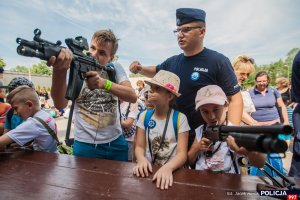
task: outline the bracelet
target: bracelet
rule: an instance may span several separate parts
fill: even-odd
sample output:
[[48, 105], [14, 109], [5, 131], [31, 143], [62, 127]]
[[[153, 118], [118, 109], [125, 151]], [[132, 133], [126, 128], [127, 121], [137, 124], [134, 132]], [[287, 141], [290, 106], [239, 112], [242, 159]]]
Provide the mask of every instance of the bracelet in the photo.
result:
[[109, 92], [111, 90], [112, 86], [112, 82], [110, 80], [106, 80], [105, 84], [104, 89]]

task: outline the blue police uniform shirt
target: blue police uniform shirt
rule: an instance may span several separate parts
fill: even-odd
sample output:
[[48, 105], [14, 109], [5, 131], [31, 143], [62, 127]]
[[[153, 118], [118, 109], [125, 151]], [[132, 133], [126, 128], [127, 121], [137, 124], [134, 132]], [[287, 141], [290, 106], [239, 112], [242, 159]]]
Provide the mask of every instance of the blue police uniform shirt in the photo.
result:
[[292, 100], [297, 103], [300, 103], [300, 50], [296, 55], [293, 62], [292, 71], [292, 85], [291, 90]]
[[201, 52], [193, 56], [184, 56], [183, 53], [169, 58], [161, 64], [157, 66], [157, 71], [163, 69], [174, 73], [180, 77], [180, 84], [179, 93], [181, 93], [181, 97], [177, 98], [177, 103], [179, 111], [184, 113], [187, 116], [190, 127], [194, 129], [204, 123], [204, 122], [199, 112], [196, 112], [195, 107], [195, 99], [197, 92], [199, 89], [208, 85], [217, 85], [221, 87], [227, 96], [232, 96], [240, 91], [240, 86], [239, 86], [234, 72], [231, 64], [228, 58], [221, 54], [215, 51], [205, 48]]

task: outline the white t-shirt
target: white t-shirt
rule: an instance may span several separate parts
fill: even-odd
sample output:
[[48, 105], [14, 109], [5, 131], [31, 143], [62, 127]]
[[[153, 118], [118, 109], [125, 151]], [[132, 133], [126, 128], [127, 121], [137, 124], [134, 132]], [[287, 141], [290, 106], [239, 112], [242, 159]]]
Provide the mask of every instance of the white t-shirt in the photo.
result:
[[36, 119], [34, 117], [38, 117], [45, 121], [52, 130], [57, 134], [57, 130], [55, 121], [47, 112], [40, 110], [42, 111], [37, 112], [33, 117], [29, 117], [28, 119], [14, 129], [8, 132], [7, 135], [9, 137], [13, 140], [18, 144], [22, 146], [29, 142], [33, 139], [33, 149], [37, 151], [56, 152], [57, 152], [56, 143], [56, 142], [43, 125]]
[[[156, 159], [154, 164], [161, 166], [165, 164], [171, 158], [176, 155], [176, 151], [177, 143], [174, 130], [173, 123], [173, 116], [174, 110], [172, 110], [170, 114], [169, 122], [167, 128], [164, 142], [162, 146], [162, 150], [158, 151], [159, 145], [161, 141], [166, 120], [161, 120], [155, 119], [154, 114], [148, 122], [152, 124], [151, 129], [149, 126], [149, 135], [153, 157], [157, 153]], [[182, 113], [180, 113], [178, 119], [178, 135], [182, 133], [190, 130], [187, 120], [186, 116]], [[146, 111], [144, 111], [140, 116], [137, 123], [137, 127], [141, 128], [141, 129], [145, 130], [144, 122]], [[148, 142], [148, 129], [146, 135], [146, 145], [147, 143], [146, 151], [146, 157], [151, 163], [152, 161], [151, 154], [150, 154]]]
[[[118, 138], [122, 133], [120, 122], [120, 116], [118, 106], [118, 98], [110, 93], [103, 89], [98, 89], [90, 90], [84, 85], [79, 96], [76, 100], [74, 111], [74, 116], [76, 116], [74, 119], [74, 132], [75, 140], [82, 142], [96, 144], [102, 144], [111, 142]], [[124, 81], [129, 80], [122, 66], [118, 63], [113, 63], [116, 71], [116, 81], [118, 84]], [[99, 71], [100, 76], [108, 80], [108, 74], [104, 71]]]
[[[196, 163], [196, 170], [203, 170], [210, 169], [214, 171], [222, 171], [226, 173], [236, 173], [234, 168], [233, 161], [230, 154], [230, 150], [233, 154], [233, 155], [236, 165], [238, 169], [238, 173], [240, 173], [240, 168], [237, 163], [239, 163], [237, 161], [240, 156], [241, 155], [236, 154], [235, 152], [231, 151], [226, 141], [222, 142], [218, 141], [213, 145], [213, 149], [212, 152], [216, 151], [215, 152], [211, 158], [207, 158], [203, 152], [199, 153]], [[200, 142], [202, 137], [204, 125], [201, 125], [195, 130], [197, 141]]]
[[248, 91], [243, 91], [241, 92], [243, 101], [244, 108], [243, 106], [243, 111], [249, 114], [250, 114], [256, 111], [256, 110], [250, 95]]
[[[120, 105], [121, 115], [123, 120], [130, 118], [132, 118], [134, 120], [133, 125], [134, 128], [136, 124], [136, 119], [139, 112], [138, 111], [138, 107], [137, 103], [130, 103], [130, 108], [129, 106], [129, 102], [127, 102], [123, 101]], [[135, 133], [130, 137], [125, 137], [126, 141], [128, 141], [132, 142], [134, 139], [134, 137]], [[129, 108], [129, 112], [127, 118], [126, 117], [126, 113], [128, 108]], [[134, 132], [136, 131], [135, 127], [132, 131], [134, 130]], [[124, 132], [124, 129], [123, 130]]]

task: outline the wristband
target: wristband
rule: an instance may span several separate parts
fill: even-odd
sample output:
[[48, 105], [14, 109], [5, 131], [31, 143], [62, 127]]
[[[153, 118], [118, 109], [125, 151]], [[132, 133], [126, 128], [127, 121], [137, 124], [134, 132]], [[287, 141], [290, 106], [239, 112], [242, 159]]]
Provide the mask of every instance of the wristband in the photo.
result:
[[109, 92], [110, 91], [112, 86], [112, 82], [110, 80], [106, 80], [105, 84], [104, 89]]

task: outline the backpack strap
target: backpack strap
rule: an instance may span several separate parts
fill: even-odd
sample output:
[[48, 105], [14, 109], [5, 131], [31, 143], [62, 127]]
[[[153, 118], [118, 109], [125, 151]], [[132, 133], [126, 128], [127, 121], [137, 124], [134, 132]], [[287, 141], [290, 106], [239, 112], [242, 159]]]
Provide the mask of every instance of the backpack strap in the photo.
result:
[[234, 167], [235, 173], [238, 174], [239, 172], [238, 173], [238, 168], [235, 157], [232, 151], [229, 149], [229, 151], [232, 161], [232, 163]]
[[60, 143], [57, 136], [53, 130], [48, 126], [50, 125], [47, 125], [45, 121], [38, 117], [34, 117], [34, 119], [38, 120], [46, 129], [53, 138], [57, 143], [58, 145]]
[[110, 63], [106, 64], [107, 73], [110, 81], [114, 82], [115, 84], [116, 82], [116, 72], [115, 67], [113, 63]]
[[[180, 112], [176, 110], [174, 110], [172, 119], [173, 123], [173, 126], [176, 140], [177, 142], [178, 136], [179, 123], [180, 117], [179, 119]], [[144, 122], [145, 132], [148, 128], [148, 124], [154, 112], [154, 110], [146, 110], [145, 116], [144, 118]]]
[[130, 110], [131, 104], [132, 103], [129, 103], [129, 104], [126, 111], [125, 116], [127, 120]]
[[174, 110], [173, 115], [173, 125], [175, 134], [176, 142], [178, 138], [178, 134], [179, 124], [180, 124], [179, 121], [180, 117], [179, 119], [180, 112], [176, 110]]
[[154, 110], [149, 110], [151, 109], [147, 110], [146, 111], [144, 119], [144, 122], [145, 132], [148, 128], [148, 124], [154, 112]]

